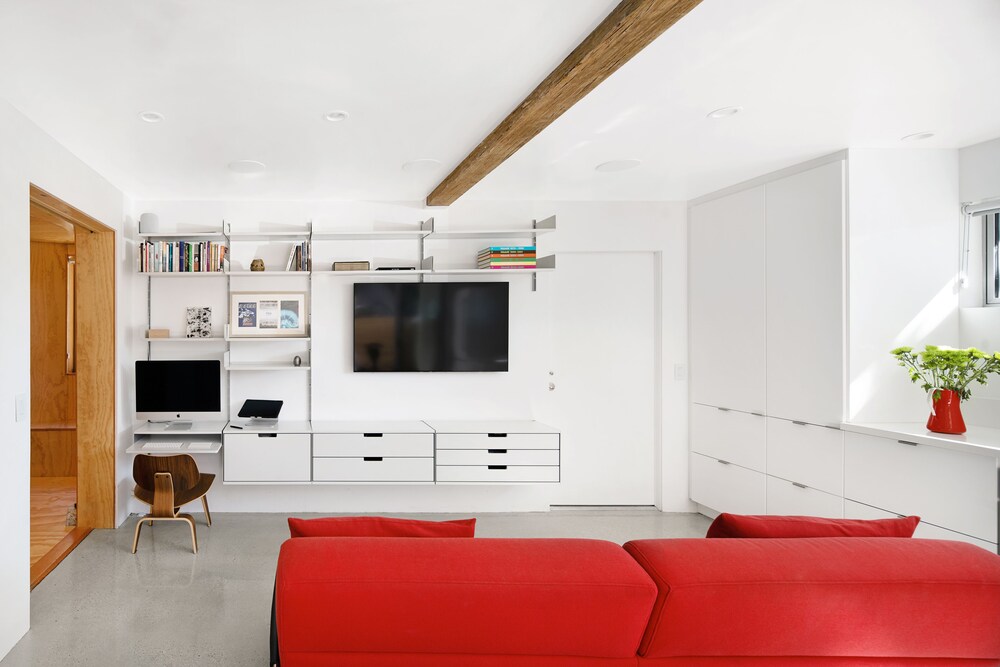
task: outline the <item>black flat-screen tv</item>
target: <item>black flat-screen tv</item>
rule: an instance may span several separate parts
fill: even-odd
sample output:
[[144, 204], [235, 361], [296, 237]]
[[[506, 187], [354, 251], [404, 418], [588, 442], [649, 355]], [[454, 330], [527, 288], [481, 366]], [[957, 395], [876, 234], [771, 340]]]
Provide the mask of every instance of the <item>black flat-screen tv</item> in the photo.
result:
[[354, 288], [354, 372], [508, 372], [509, 283], [505, 282], [480, 282], [476, 283], [355, 283]]
[[138, 419], [160, 420], [189, 419], [216, 417], [221, 410], [221, 366], [219, 360], [164, 360], [148, 361], [140, 360], [135, 362], [136, 414]]

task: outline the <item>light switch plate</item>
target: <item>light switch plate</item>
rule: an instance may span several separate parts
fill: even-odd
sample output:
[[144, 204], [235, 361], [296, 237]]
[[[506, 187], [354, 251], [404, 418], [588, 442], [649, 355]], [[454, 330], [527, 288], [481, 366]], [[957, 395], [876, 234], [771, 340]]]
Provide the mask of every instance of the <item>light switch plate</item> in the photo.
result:
[[28, 395], [24, 393], [15, 395], [15, 422], [21, 422], [26, 421], [28, 416]]

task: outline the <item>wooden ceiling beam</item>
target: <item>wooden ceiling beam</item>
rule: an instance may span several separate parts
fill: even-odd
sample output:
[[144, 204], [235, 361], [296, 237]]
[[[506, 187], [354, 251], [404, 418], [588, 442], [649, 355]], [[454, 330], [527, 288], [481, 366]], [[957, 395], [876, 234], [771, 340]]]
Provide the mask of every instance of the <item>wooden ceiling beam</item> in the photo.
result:
[[448, 206], [497, 167], [697, 5], [702, 0], [623, 0], [600, 25], [505, 118], [426, 198], [427, 206]]

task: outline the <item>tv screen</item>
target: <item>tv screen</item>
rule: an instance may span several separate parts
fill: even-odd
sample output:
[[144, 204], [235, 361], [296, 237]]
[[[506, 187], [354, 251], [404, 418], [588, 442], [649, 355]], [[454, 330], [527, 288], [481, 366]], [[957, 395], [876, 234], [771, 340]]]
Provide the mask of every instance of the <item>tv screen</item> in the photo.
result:
[[494, 372], [508, 370], [508, 325], [509, 285], [505, 282], [482, 282], [478, 283], [355, 283], [354, 288], [354, 372]]
[[149, 418], [160, 416], [168, 418], [195, 413], [209, 413], [221, 411], [221, 383], [220, 362], [216, 360], [171, 360], [143, 361], [135, 361], [136, 403], [136, 412]]

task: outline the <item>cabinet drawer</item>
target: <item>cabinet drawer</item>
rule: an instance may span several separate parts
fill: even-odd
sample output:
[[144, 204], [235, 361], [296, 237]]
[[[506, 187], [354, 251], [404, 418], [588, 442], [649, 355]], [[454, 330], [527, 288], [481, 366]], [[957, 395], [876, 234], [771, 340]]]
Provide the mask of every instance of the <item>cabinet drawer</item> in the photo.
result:
[[560, 450], [510, 450], [497, 448], [486, 450], [442, 450], [437, 453], [437, 465], [527, 465], [558, 466], [560, 462]]
[[835, 429], [772, 418], [767, 418], [767, 474], [796, 482], [838, 496], [843, 496], [843, 477], [844, 437], [843, 432]]
[[[966, 542], [985, 549], [994, 553], [998, 553], [997, 544], [992, 543], [949, 530], [921, 521], [918, 525], [914, 535], [915, 538], [930, 539], [942, 539]], [[849, 500], [844, 500], [845, 518], [873, 519], [896, 518], [900, 515]]]
[[395, 433], [373, 434], [356, 433], [348, 434], [319, 434], [313, 434], [313, 455], [319, 457], [355, 457], [372, 456], [395, 457], [433, 457], [434, 453], [433, 434], [405, 434]]
[[765, 471], [765, 419], [761, 416], [730, 410], [722, 410], [715, 407], [693, 404], [691, 412], [691, 450], [709, 457], [727, 461], [760, 472]]
[[832, 518], [843, 518], [843, 497], [836, 496], [814, 488], [797, 486], [792, 482], [768, 475], [766, 481], [767, 501], [767, 515], [778, 515], [813, 516]]
[[313, 481], [347, 482], [434, 482], [434, 458], [398, 457], [374, 457], [359, 457], [337, 458], [314, 458], [313, 463]]
[[990, 542], [997, 542], [997, 459], [925, 445], [908, 445], [896, 440], [848, 432], [845, 441], [845, 498], [900, 514], [920, 516], [926, 522]]
[[482, 450], [498, 448], [511, 450], [520, 449], [559, 450], [559, 434], [555, 433], [528, 434], [522, 433], [472, 433], [466, 434], [440, 433], [435, 436], [437, 449], [478, 449]]
[[225, 434], [224, 439], [224, 481], [235, 482], [310, 481], [311, 448], [309, 434]]
[[761, 515], [766, 513], [766, 486], [764, 474], [730, 463], [723, 463], [715, 459], [692, 452], [691, 457], [691, 474], [690, 487], [692, 500], [716, 511], [742, 514]]
[[482, 465], [440, 465], [436, 467], [438, 483], [456, 482], [509, 483], [524, 483], [559, 482], [559, 466], [504, 466], [500, 465], [493, 467]]

